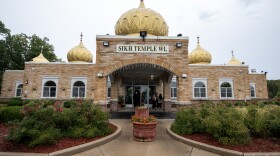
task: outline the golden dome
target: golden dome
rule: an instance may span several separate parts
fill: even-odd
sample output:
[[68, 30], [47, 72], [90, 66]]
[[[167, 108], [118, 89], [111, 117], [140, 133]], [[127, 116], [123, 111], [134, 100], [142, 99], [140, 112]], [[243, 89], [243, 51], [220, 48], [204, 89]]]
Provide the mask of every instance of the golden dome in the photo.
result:
[[92, 53], [83, 45], [82, 38], [82, 33], [81, 36], [81, 40], [79, 45], [77, 46], [76, 46], [70, 50], [69, 51], [67, 54], [68, 63], [69, 62], [86, 62], [84, 63], [88, 62], [91, 63], [93, 58]]
[[122, 15], [117, 22], [115, 26], [115, 34], [118, 35], [139, 35], [140, 31], [147, 31], [148, 35], [157, 36], [168, 36], [168, 28], [167, 24], [161, 15], [157, 12], [151, 9], [145, 7], [143, 0], [141, 0], [139, 7], [129, 10], [123, 14]]
[[201, 47], [199, 43], [199, 36], [198, 39], [197, 46], [189, 55], [189, 64], [210, 64], [212, 59], [212, 57], [210, 53], [204, 49], [202, 48]]
[[232, 56], [231, 60], [226, 64], [229, 65], [242, 65], [242, 62], [235, 58], [232, 50]]
[[37, 57], [33, 58], [31, 62], [43, 63], [50, 62], [43, 56], [42, 51]]

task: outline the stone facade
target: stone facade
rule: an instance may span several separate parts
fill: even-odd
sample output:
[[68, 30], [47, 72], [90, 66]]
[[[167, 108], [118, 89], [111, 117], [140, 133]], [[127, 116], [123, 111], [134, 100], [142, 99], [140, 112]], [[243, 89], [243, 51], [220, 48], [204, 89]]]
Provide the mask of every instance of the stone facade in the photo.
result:
[[[223, 81], [231, 81], [233, 96], [225, 99], [236, 100], [250, 100], [250, 84], [255, 84], [256, 99], [267, 99], [268, 95], [266, 77], [265, 73], [255, 74], [250, 74], [248, 65], [211, 65], [207, 64], [199, 65], [188, 64], [188, 43], [189, 41], [187, 37], [165, 37], [149, 36], [144, 39], [137, 36], [113, 36], [107, 35], [105, 36], [97, 36], [96, 43], [97, 47], [96, 51], [96, 64], [90, 63], [60, 63], [56, 62], [44, 63], [39, 63], [25, 62], [25, 71], [6, 71], [4, 74], [2, 90], [2, 97], [8, 98], [16, 96], [15, 95], [17, 81], [23, 83], [23, 98], [28, 99], [49, 99], [42, 96], [43, 86], [48, 79], [54, 79], [57, 83], [56, 89], [57, 95], [51, 99], [63, 100], [72, 98], [72, 90], [73, 80], [83, 79], [86, 83], [86, 99], [93, 99], [98, 103], [104, 105], [108, 103], [107, 90], [109, 77], [111, 81], [111, 111], [117, 111], [119, 107], [118, 102], [118, 96], [126, 94], [125, 89], [125, 83], [126, 79], [123, 73], [127, 71], [127, 67], [135, 65], [137, 69], [141, 69], [142, 75], [137, 75], [138, 71], [131, 70], [133, 78], [137, 79], [138, 77], [147, 75], [154, 71], [160, 74], [152, 81], [156, 82], [155, 87], [157, 92], [163, 94], [164, 98], [164, 102], [163, 107], [165, 111], [171, 111], [171, 98], [170, 87], [172, 79], [175, 75], [177, 83], [177, 100], [174, 102], [179, 105], [191, 104], [201, 100], [224, 100], [221, 96], [220, 86]], [[127, 53], [117, 52], [117, 45], [166, 45], [170, 48], [168, 53], [147, 53], [131, 52]], [[195, 98], [193, 86], [194, 82], [200, 80], [206, 83], [207, 96], [203, 98]], [[150, 66], [146, 68], [139, 68], [138, 65]], [[102, 42], [108, 42], [110, 46], [104, 46]], [[177, 47], [176, 43], [182, 43], [182, 47]], [[143, 80], [148, 81], [148, 79]]]
[[17, 82], [22, 84], [23, 82], [24, 70], [6, 70], [4, 73], [2, 82], [1, 97], [8, 98], [15, 97], [16, 95]]

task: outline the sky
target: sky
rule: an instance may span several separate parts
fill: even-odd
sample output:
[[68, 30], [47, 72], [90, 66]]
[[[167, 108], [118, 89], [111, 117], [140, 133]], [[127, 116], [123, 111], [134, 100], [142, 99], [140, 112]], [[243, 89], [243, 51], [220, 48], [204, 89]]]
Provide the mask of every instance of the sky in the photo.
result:
[[[228, 62], [231, 58], [231, 52], [233, 49], [235, 57], [249, 66], [249, 70], [255, 69], [259, 72], [268, 72], [267, 79], [280, 79], [280, 0], [171, 0], [144, 0], [146, 8], [150, 8], [160, 13], [168, 24], [169, 28], [169, 36], [175, 36], [179, 33], [189, 37], [189, 54], [196, 46], [196, 39], [199, 35], [201, 46], [212, 54], [212, 64], [222, 65]], [[11, 30], [12, 34], [24, 33], [28, 35], [36, 34], [42, 38], [48, 36], [50, 44], [54, 45], [56, 55], [63, 60], [67, 62], [67, 53], [70, 49], [79, 44], [80, 37], [80, 33], [83, 32], [83, 39], [84, 45], [93, 53], [95, 61], [96, 41], [96, 35], [103, 35], [107, 34], [114, 35], [114, 26], [121, 15], [130, 9], [138, 7], [140, 0], [46, 0], [0, 0], [0, 20]]]

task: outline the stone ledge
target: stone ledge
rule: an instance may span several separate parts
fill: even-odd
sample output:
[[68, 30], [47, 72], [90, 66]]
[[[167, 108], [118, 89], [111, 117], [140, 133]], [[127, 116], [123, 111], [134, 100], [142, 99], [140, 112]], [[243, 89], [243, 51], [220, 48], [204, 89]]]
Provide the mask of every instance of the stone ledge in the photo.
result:
[[121, 135], [122, 130], [120, 126], [118, 125], [114, 125], [118, 128], [117, 129], [114, 133], [110, 135], [105, 137], [98, 140], [83, 144], [65, 149], [58, 151], [53, 152], [48, 154], [32, 153], [28, 153], [10, 152], [0, 152], [0, 156], [67, 156], [72, 155], [88, 150], [99, 146], [109, 142], [115, 139]]
[[217, 147], [203, 143], [191, 140], [183, 137], [177, 134], [172, 131], [171, 130], [171, 125], [169, 125], [166, 130], [167, 134], [168, 134], [173, 138], [176, 140], [194, 147], [211, 152], [216, 154], [230, 156], [279, 156], [280, 154], [279, 152], [275, 152], [269, 153], [270, 152], [260, 153], [245, 153], [232, 150], [225, 149], [223, 148]]

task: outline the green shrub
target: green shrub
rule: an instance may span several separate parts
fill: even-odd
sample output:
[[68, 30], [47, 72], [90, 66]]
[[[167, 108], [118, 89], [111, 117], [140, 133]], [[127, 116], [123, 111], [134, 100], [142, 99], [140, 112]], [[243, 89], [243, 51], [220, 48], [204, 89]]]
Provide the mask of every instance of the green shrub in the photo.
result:
[[245, 144], [249, 143], [250, 140], [249, 131], [248, 129], [243, 122], [242, 115], [235, 109], [231, 107], [219, 107], [212, 110], [210, 115], [203, 120], [203, 124], [205, 125], [206, 132], [212, 135], [216, 138], [223, 144], [230, 145], [236, 145]]
[[244, 122], [249, 129], [252, 135], [256, 136], [267, 137], [275, 137], [279, 138], [280, 136], [280, 107], [275, 105], [268, 105], [262, 108], [257, 108], [257, 106], [251, 106], [246, 109], [248, 109], [248, 113], [246, 117]]
[[235, 103], [236, 106], [243, 107], [247, 106], [247, 103], [243, 101], [239, 101]]
[[23, 104], [21, 100], [9, 100], [8, 102], [8, 106], [22, 106]]
[[24, 143], [31, 147], [39, 145], [46, 144], [46, 145], [55, 143], [55, 141], [61, 137], [70, 137], [74, 138], [87, 137], [87, 138], [99, 136], [103, 136], [111, 133], [111, 130], [108, 125], [108, 118], [106, 114], [102, 112], [100, 108], [94, 106], [89, 102], [82, 101], [80, 104], [74, 105], [69, 108], [65, 109], [62, 108], [59, 102], [57, 102], [53, 105], [45, 105], [45, 102], [32, 101], [23, 107], [22, 111], [25, 117], [22, 121], [15, 125], [8, 137], [8, 140], [18, 143]]
[[64, 105], [65, 108], [69, 108], [76, 105], [76, 102], [73, 100], [68, 100], [70, 101], [65, 101], [63, 105]]
[[6, 123], [8, 123], [10, 121], [19, 120], [19, 121], [23, 119], [23, 117], [24, 117], [22, 113], [20, 113], [20, 110], [23, 108], [19, 106], [11, 106], [9, 107], [1, 107], [0, 110], [0, 124], [1, 122]]
[[201, 122], [202, 122], [200, 118], [197, 114], [194, 109], [185, 109], [187, 110], [182, 110], [177, 113], [175, 121], [171, 126], [171, 130], [175, 132], [175, 133], [182, 134], [191, 134], [199, 132], [203, 132], [204, 127], [203, 126]]

